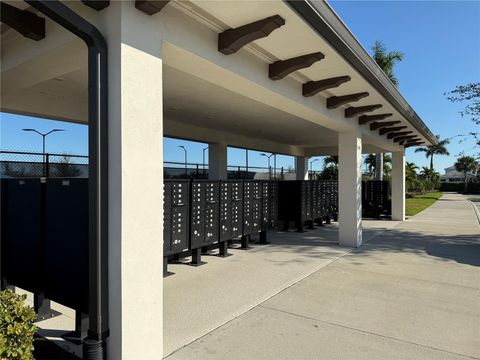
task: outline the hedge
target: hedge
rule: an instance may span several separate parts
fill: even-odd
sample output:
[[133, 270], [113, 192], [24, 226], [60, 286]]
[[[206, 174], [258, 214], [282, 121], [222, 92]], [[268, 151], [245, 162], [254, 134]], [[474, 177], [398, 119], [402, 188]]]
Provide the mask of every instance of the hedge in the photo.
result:
[[[440, 186], [440, 191], [445, 192], [445, 191], [450, 192], [456, 192], [463, 193], [464, 191], [464, 183], [462, 182], [458, 182], [452, 183], [442, 182]], [[475, 194], [480, 193], [480, 182], [469, 182], [468, 185], [468, 193]]]

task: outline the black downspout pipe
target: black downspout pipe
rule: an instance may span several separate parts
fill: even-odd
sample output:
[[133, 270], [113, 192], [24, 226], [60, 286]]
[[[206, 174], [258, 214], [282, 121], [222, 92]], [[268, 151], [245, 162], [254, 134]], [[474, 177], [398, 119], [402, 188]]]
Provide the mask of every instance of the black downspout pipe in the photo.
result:
[[82, 39], [88, 47], [88, 79], [89, 163], [89, 323], [88, 336], [83, 345], [83, 359], [98, 360], [106, 358], [106, 339], [109, 335], [108, 320], [108, 158], [107, 154], [108, 146], [107, 128], [108, 122], [108, 109], [107, 44], [101, 32], [93, 25], [77, 14], [58, 0], [24, 0], [30, 5], [58, 24]]

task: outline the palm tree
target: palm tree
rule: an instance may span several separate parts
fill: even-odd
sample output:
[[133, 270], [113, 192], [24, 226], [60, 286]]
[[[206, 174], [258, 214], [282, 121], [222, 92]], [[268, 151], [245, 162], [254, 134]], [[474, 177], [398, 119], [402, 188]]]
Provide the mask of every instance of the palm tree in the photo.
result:
[[433, 169], [424, 166], [420, 172], [420, 176], [424, 179], [426, 180], [431, 179], [434, 173], [435, 173]]
[[[395, 86], [398, 86], [398, 80], [394, 74], [393, 69], [396, 63], [402, 61], [404, 55], [399, 51], [395, 50], [391, 51], [387, 51], [385, 44], [378, 39], [374, 44], [372, 48], [373, 54], [373, 58], [375, 61], [384, 72], [390, 80]], [[376, 154], [376, 163], [379, 168], [376, 176], [379, 181], [382, 174], [389, 171], [389, 170], [382, 169], [382, 159], [379, 154]]]
[[373, 174], [374, 168], [375, 170], [376, 162], [376, 158], [374, 154], [369, 154], [365, 159], [364, 161], [365, 163], [368, 167], [368, 172], [371, 174]]
[[324, 158], [324, 167], [331, 165], [336, 168], [338, 168], [338, 156], [328, 156]]
[[415, 163], [411, 162], [406, 162], [405, 169], [407, 178], [415, 179], [417, 176], [416, 170], [418, 170], [419, 169], [417, 165]]
[[468, 189], [468, 178], [467, 176], [469, 172], [473, 172], [476, 171], [479, 166], [478, 162], [474, 157], [470, 156], [463, 156], [458, 158], [454, 165], [456, 170], [463, 173], [464, 175], [464, 187], [466, 193]]
[[373, 58], [379, 66], [384, 72], [390, 80], [395, 86], [398, 86], [398, 80], [393, 72], [394, 65], [398, 62], [402, 61], [404, 56], [400, 51], [394, 50], [388, 52], [383, 42], [377, 40], [374, 44], [372, 48], [373, 54]]
[[433, 170], [433, 161], [434, 155], [449, 155], [449, 153], [446, 147], [449, 143], [449, 139], [440, 139], [440, 135], [436, 135], [437, 140], [437, 144], [419, 148], [416, 149], [415, 152], [424, 152], [427, 159], [430, 158], [430, 169]]

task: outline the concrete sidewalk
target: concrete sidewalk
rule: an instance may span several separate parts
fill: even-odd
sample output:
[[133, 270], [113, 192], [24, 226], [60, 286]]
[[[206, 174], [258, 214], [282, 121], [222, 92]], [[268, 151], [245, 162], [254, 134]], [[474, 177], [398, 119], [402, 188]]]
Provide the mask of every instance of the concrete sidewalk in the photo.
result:
[[480, 358], [480, 227], [472, 205], [461, 195], [447, 194], [427, 210], [374, 238], [367, 245], [334, 260], [237, 317], [170, 355], [168, 360], [181, 359], [395, 359], [451, 359]]

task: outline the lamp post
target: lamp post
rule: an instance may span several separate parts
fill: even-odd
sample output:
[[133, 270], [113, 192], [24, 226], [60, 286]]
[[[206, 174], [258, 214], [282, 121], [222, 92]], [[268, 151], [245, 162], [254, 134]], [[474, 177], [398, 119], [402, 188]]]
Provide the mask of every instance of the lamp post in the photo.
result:
[[246, 150], [246, 171], [244, 177], [245, 178], [248, 174], [249, 168], [249, 164], [248, 149], [244, 149]]
[[311, 179], [312, 178], [313, 180], [313, 163], [319, 160], [318, 158], [313, 160], [310, 162]]
[[266, 153], [261, 153], [260, 156], [263, 156], [268, 158], [268, 162], [269, 176], [270, 181], [271, 179], [271, 173], [270, 162], [270, 158], [274, 155], [273, 153], [269, 155], [265, 154]]
[[205, 151], [208, 150], [208, 146], [204, 148], [203, 148], [202, 152], [203, 152], [202, 156], [203, 160], [203, 174], [205, 174]]
[[34, 132], [42, 136], [42, 148], [43, 168], [43, 176], [46, 177], [46, 155], [45, 151], [46, 147], [46, 137], [50, 134], [54, 132], [66, 131], [63, 129], [54, 129], [46, 133], [42, 133], [36, 130], [37, 129], [28, 128], [24, 128], [23, 131], [30, 132]]
[[274, 154], [274, 163], [273, 170], [274, 168], [273, 175], [274, 179], [276, 179], [276, 158], [277, 154]]
[[187, 151], [185, 147], [183, 146], [179, 146], [180, 149], [181, 147], [184, 151], [184, 157], [185, 169], [185, 173], [186, 177], [188, 177], [187, 166]]

